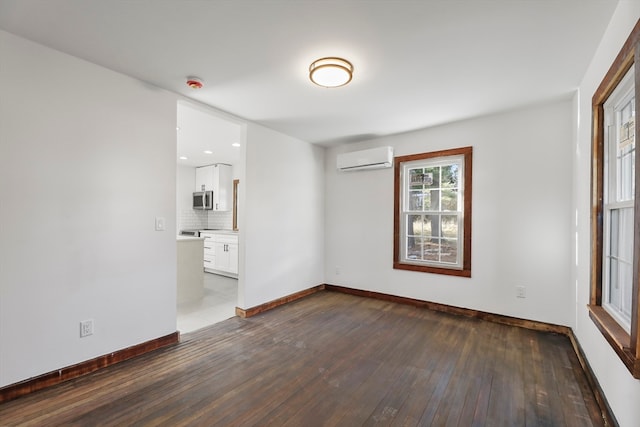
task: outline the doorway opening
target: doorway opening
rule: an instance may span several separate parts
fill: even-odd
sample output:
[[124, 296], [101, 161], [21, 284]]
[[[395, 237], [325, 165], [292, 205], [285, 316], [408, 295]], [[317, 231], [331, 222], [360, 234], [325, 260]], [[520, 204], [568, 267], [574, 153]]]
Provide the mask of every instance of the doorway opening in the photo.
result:
[[[177, 130], [176, 211], [178, 239], [185, 240], [180, 234], [191, 234], [192, 238], [199, 239], [199, 231], [226, 233], [238, 237], [238, 183], [244, 170], [244, 124], [204, 106], [184, 101], [177, 101]], [[204, 246], [203, 253], [195, 250], [195, 254], [201, 261], [191, 262], [191, 273], [178, 275], [177, 329], [182, 333], [188, 333], [235, 316], [235, 309], [238, 304], [238, 260], [231, 260], [231, 265], [235, 265], [235, 272], [213, 265], [217, 250], [223, 250], [228, 258], [227, 243], [220, 249], [213, 243]], [[212, 209], [194, 209], [194, 192], [202, 191], [202, 176], [206, 176], [209, 168], [225, 169], [229, 179], [211, 179], [214, 197], [233, 196], [233, 202], [225, 204], [214, 204]], [[184, 268], [185, 251], [178, 253], [178, 268]], [[182, 242], [177, 245], [179, 252], [186, 242]], [[238, 257], [237, 247], [232, 256]], [[204, 239], [194, 243], [203, 245]]]

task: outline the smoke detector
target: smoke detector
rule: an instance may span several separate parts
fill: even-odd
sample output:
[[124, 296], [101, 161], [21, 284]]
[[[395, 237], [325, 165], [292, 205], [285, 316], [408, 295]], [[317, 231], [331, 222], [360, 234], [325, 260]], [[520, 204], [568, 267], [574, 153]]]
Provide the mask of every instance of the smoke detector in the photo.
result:
[[194, 76], [188, 76], [187, 79], [186, 83], [190, 88], [195, 89], [200, 89], [203, 87], [203, 83], [202, 79], [199, 78]]

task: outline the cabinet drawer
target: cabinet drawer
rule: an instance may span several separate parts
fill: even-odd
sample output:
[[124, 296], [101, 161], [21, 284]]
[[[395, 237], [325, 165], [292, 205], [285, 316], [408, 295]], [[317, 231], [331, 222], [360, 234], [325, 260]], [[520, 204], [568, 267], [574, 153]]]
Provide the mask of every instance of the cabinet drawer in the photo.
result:
[[214, 269], [215, 267], [215, 256], [213, 253], [207, 254], [205, 251], [203, 262], [204, 268]]
[[237, 244], [238, 242], [238, 236], [236, 235], [224, 234], [216, 234], [214, 238], [215, 242], [218, 243], [233, 244]]

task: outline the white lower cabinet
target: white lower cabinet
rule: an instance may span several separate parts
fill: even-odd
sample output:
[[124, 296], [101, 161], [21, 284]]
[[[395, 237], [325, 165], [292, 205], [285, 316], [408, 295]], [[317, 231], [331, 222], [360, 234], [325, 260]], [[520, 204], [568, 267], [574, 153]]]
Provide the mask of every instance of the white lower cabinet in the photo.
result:
[[[229, 256], [229, 271], [236, 275], [237, 277], [238, 271], [238, 244], [236, 243], [234, 244], [229, 244], [228, 248]], [[236, 241], [237, 243], [237, 239], [236, 237]]]
[[201, 232], [199, 236], [204, 237], [204, 267], [205, 271], [237, 278], [238, 270], [238, 234], [207, 232]]
[[205, 270], [208, 269], [213, 269], [215, 265], [215, 247], [214, 240], [212, 236], [203, 236], [201, 232], [201, 237], [205, 237], [204, 244], [204, 266]]

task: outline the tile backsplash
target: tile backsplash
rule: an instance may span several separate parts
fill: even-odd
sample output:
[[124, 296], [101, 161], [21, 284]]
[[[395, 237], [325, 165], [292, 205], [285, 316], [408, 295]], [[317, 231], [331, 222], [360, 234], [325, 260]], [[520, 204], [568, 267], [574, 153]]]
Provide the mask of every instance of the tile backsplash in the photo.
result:
[[178, 214], [178, 231], [184, 229], [232, 229], [233, 223], [232, 211], [226, 211], [222, 212], [216, 211], [209, 211], [195, 210], [190, 208], [188, 209], [182, 209]]
[[208, 212], [200, 210], [195, 210], [190, 208], [188, 209], [183, 209], [179, 212], [178, 219], [178, 231], [182, 229], [195, 229], [210, 228], [207, 226], [208, 222]]
[[214, 229], [232, 229], [233, 225], [233, 220], [232, 211], [225, 211], [219, 212], [209, 211], [207, 213], [208, 217], [207, 228]]

